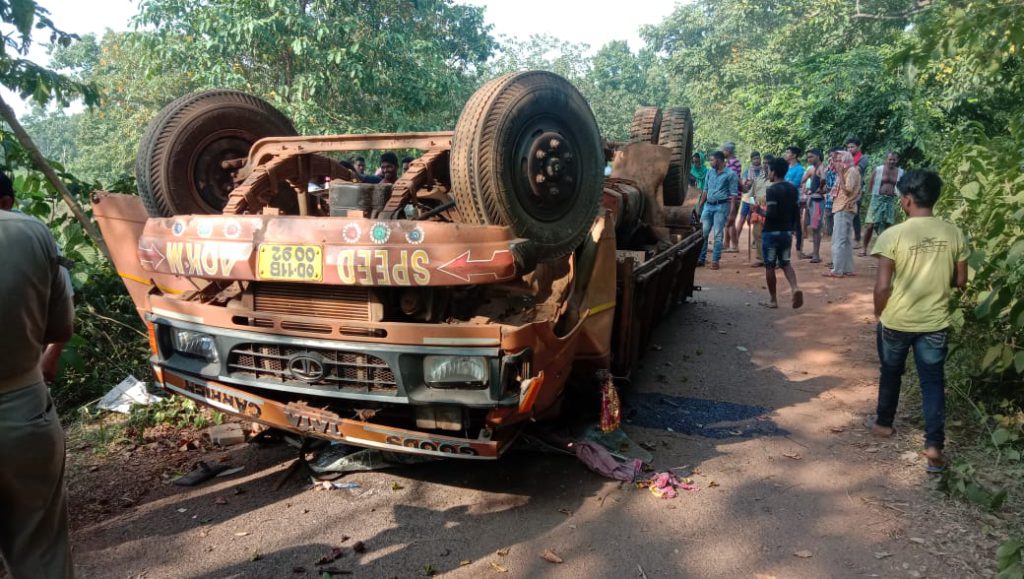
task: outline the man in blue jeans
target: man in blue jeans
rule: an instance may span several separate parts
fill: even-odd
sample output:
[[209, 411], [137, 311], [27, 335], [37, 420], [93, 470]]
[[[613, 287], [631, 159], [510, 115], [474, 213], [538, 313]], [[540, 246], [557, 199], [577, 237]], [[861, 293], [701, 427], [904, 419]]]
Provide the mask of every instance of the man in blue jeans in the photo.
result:
[[913, 170], [906, 173], [897, 183], [901, 206], [909, 218], [905, 222], [885, 230], [877, 240], [871, 255], [878, 256], [878, 269], [874, 292], [874, 311], [879, 320], [877, 331], [877, 345], [880, 362], [880, 374], [877, 416], [865, 423], [876, 436], [888, 437], [895, 433], [893, 425], [900, 394], [901, 381], [909, 351], [913, 348], [922, 394], [922, 403], [925, 422], [925, 451], [928, 472], [937, 473], [945, 469], [944, 446], [944, 366], [948, 351], [948, 329], [951, 323], [950, 298], [953, 286], [963, 290], [967, 279], [967, 246], [963, 235], [955, 226], [933, 216], [933, 208], [940, 195], [942, 184], [940, 177], [932, 171]]
[[715, 270], [719, 269], [719, 263], [723, 247], [723, 239], [726, 222], [730, 212], [730, 198], [738, 194], [738, 178], [735, 172], [727, 168], [724, 152], [716, 150], [711, 156], [710, 162], [711, 168], [707, 173], [705, 180], [703, 206], [701, 213], [701, 219], [703, 231], [703, 241], [698, 260], [698, 266], [705, 266], [710, 233], [714, 230], [714, 242], [711, 269]]

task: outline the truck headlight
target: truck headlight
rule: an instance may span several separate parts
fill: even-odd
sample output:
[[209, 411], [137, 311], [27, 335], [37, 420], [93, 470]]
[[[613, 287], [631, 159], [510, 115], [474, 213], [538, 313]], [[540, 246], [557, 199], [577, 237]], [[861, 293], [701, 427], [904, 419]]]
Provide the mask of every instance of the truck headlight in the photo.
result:
[[486, 387], [489, 381], [489, 366], [486, 358], [482, 357], [456, 356], [425, 356], [424, 361], [424, 378], [429, 386], [437, 388], [457, 388], [461, 387], [480, 388]]
[[171, 343], [173, 348], [177, 353], [185, 355], [204, 359], [208, 362], [213, 363], [217, 362], [218, 358], [215, 341], [213, 337], [207, 334], [193, 331], [175, 328], [171, 328]]

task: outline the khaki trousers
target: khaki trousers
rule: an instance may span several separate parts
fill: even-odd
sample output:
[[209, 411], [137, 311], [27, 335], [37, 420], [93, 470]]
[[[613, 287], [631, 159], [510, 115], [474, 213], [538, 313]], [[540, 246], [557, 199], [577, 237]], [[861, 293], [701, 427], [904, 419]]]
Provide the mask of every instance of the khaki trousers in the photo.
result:
[[74, 577], [70, 548], [66, 496], [64, 483], [65, 441], [56, 408], [44, 383], [40, 383], [0, 395], [0, 514], [0, 551], [12, 579], [53, 579]]

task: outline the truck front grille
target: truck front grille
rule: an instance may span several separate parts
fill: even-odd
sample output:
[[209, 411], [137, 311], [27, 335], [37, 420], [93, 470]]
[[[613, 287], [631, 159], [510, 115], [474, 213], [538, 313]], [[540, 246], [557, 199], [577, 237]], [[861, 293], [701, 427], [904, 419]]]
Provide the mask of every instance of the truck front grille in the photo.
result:
[[298, 346], [283, 346], [268, 344], [246, 343], [235, 346], [231, 351], [228, 361], [229, 371], [233, 377], [298, 385], [341, 389], [377, 393], [393, 393], [397, 391], [397, 384], [394, 373], [383, 359], [367, 354], [344, 352], [321, 348], [309, 348]]
[[329, 318], [337, 320], [364, 321], [372, 321], [369, 288], [361, 287], [321, 285], [290, 283], [278, 283], [258, 282], [253, 284], [254, 311], [259, 312]]

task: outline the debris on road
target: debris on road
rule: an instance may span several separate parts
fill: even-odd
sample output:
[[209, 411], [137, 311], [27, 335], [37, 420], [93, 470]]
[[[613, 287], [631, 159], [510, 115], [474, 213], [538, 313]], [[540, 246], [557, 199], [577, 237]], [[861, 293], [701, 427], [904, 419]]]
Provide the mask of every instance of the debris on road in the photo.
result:
[[321, 566], [329, 564], [344, 556], [344, 547], [335, 547], [327, 554], [321, 557], [316, 563], [317, 566]]
[[244, 443], [246, 439], [242, 426], [238, 423], [228, 423], [210, 426], [201, 432], [202, 436], [213, 444], [224, 447], [232, 446], [236, 444]]
[[496, 551], [496, 555], [503, 557], [508, 555], [510, 551], [510, 548], [506, 547], [507, 548], [500, 549]]
[[692, 492], [699, 490], [690, 478], [681, 478], [671, 472], [662, 472], [656, 474], [648, 480], [640, 482], [636, 485], [640, 488], [648, 488], [655, 497], [662, 498], [666, 498], [670, 499], [678, 496], [677, 490]]
[[809, 558], [813, 557], [813, 553], [811, 551], [807, 550], [801, 550], [793, 553], [793, 555], [799, 558]]
[[366, 552], [366, 547], [363, 541], [356, 541], [352, 546], [353, 551], [356, 553], [361, 554]]
[[507, 573], [508, 569], [505, 567], [497, 563], [497, 562], [492, 561], [491, 560], [490, 565], [494, 570], [499, 572], [502, 573]]
[[795, 460], [802, 460], [803, 457], [798, 453], [794, 452], [784, 452], [781, 454], [785, 457]]
[[545, 560], [552, 563], [556, 564], [560, 564], [565, 561], [550, 549], [545, 549], [540, 557]]
[[640, 471], [643, 462], [638, 459], [632, 459], [625, 462], [620, 462], [605, 448], [601, 445], [588, 440], [584, 440], [573, 444], [576, 455], [585, 465], [593, 471], [607, 478], [628, 482], [632, 482]]
[[362, 449], [341, 443], [330, 445], [319, 453], [316, 458], [309, 462], [310, 469], [317, 474], [328, 474], [370, 471], [379, 470], [394, 467], [435, 461], [440, 459], [432, 457], [386, 452], [374, 449]]
[[123, 414], [130, 414], [132, 405], [139, 405], [148, 406], [162, 399], [162, 397], [149, 393], [146, 388], [146, 383], [140, 381], [130, 374], [112, 389], [98, 401], [97, 407], [106, 410]]
[[328, 490], [351, 489], [357, 489], [362, 487], [359, 483], [351, 482], [319, 481], [314, 479], [313, 486], [313, 490]]

